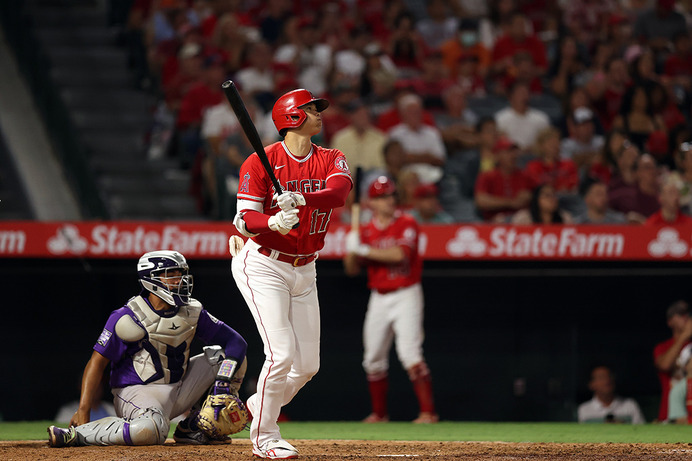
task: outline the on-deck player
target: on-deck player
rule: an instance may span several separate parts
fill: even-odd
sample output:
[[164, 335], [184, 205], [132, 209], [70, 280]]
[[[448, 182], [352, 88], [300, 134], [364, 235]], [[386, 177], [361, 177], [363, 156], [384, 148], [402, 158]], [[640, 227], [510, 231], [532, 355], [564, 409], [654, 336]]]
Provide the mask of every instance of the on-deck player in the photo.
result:
[[363, 422], [385, 422], [389, 420], [387, 404], [389, 353], [394, 340], [399, 360], [407, 371], [417, 397], [420, 413], [413, 423], [434, 423], [438, 421], [434, 405], [430, 372], [423, 356], [423, 292], [421, 283], [422, 261], [418, 251], [419, 227], [414, 218], [397, 210], [395, 184], [385, 176], [379, 176], [368, 189], [369, 205], [374, 217], [359, 233], [353, 229], [347, 236], [344, 263], [346, 274], [353, 277], [360, 272], [362, 264], [367, 265], [368, 285], [371, 291], [363, 328], [364, 353], [363, 366], [367, 374], [372, 406], [372, 412]]
[[262, 458], [277, 459], [297, 458], [299, 452], [282, 438], [277, 422], [281, 410], [317, 372], [319, 367], [320, 316], [316, 282], [315, 259], [324, 242], [334, 208], [342, 207], [352, 186], [349, 170], [344, 154], [337, 149], [326, 149], [311, 143], [311, 137], [319, 133], [322, 127], [321, 113], [330, 104], [324, 99], [316, 98], [307, 90], [299, 89], [287, 93], [278, 99], [272, 110], [272, 119], [284, 140], [269, 146], [265, 149], [278, 181], [287, 192], [278, 196], [257, 155], [251, 155], [241, 166], [235, 226], [242, 235], [249, 237], [247, 243], [231, 263], [233, 276], [253, 316], [264, 344], [265, 360], [257, 383], [257, 392], [248, 399], [247, 406], [253, 417], [250, 434], [255, 455]]
[[[184, 256], [176, 251], [160, 250], [143, 254], [138, 262], [137, 267], [142, 292], [111, 313], [83, 373], [80, 407], [72, 418], [68, 429], [49, 426], [49, 444], [54, 447], [93, 445], [145, 445], [164, 444], [169, 431], [170, 419], [189, 411], [206, 393], [214, 383], [216, 391], [222, 387], [215, 379], [222, 364], [238, 370], [230, 378], [230, 392], [237, 395], [247, 366], [245, 360], [247, 344], [240, 334], [207, 312], [200, 302], [190, 296], [193, 288], [193, 277]], [[117, 417], [107, 417], [90, 422], [90, 406], [106, 367], [111, 363], [110, 381]], [[176, 442], [197, 445], [231, 440], [211, 440], [194, 425], [195, 409], [187, 418], [179, 423], [174, 435]], [[190, 358], [190, 347], [194, 337], [211, 346], [205, 347], [203, 353]]]

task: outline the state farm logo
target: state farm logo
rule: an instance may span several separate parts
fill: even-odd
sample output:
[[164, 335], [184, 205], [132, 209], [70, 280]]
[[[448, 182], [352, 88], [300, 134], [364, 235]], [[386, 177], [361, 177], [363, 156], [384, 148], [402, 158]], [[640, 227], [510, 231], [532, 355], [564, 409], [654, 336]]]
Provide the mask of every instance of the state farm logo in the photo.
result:
[[669, 255], [678, 258], [686, 255], [688, 251], [688, 245], [685, 241], [681, 240], [678, 231], [672, 228], [663, 228], [659, 230], [656, 240], [651, 241], [648, 245], [648, 251], [651, 256], [658, 257], [664, 257]]
[[517, 257], [521, 258], [542, 257], [575, 258], [596, 257], [617, 257], [623, 254], [625, 243], [624, 235], [618, 232], [606, 233], [588, 232], [580, 232], [577, 228], [565, 227], [558, 230], [550, 229], [496, 226], [490, 232], [486, 240], [475, 227], [462, 227], [458, 229], [453, 239], [447, 243], [446, 248], [449, 253], [454, 256], [489, 257]]
[[[225, 255], [228, 251], [228, 236], [225, 231], [185, 231], [178, 226], [172, 225], [165, 226], [159, 229], [153, 229], [142, 226], [122, 228], [118, 225], [99, 224], [92, 228], [70, 224], [65, 224], [58, 228], [54, 236], [48, 239], [47, 244], [48, 251], [54, 255], [72, 254], [77, 255], [102, 256], [109, 256], [140, 255], [145, 252], [161, 249], [174, 249], [188, 255]], [[86, 235], [81, 235], [80, 230]]]
[[80, 235], [78, 228], [72, 224], [59, 227], [55, 235], [48, 240], [48, 248], [50, 253], [58, 255], [69, 252], [75, 254], [84, 254], [88, 248], [88, 241]]
[[472, 256], [481, 256], [485, 253], [487, 245], [485, 241], [479, 237], [477, 229], [469, 227], [461, 227], [456, 233], [455, 237], [447, 243], [447, 251], [451, 254], [457, 256], [471, 255]]

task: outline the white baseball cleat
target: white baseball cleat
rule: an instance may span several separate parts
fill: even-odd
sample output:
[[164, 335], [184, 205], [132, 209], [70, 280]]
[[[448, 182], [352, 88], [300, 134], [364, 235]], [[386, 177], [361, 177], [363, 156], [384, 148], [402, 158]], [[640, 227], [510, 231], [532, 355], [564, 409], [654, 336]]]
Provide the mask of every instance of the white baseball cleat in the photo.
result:
[[294, 459], [299, 457], [297, 449], [284, 440], [278, 439], [267, 442], [261, 449], [253, 446], [253, 454], [257, 457], [267, 459]]

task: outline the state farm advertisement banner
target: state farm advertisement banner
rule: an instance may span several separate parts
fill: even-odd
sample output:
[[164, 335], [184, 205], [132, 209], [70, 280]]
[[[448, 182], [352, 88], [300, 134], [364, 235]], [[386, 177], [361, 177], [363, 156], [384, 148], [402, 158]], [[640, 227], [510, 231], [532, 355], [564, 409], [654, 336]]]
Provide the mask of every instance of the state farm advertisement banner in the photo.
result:
[[[692, 261], [692, 226], [678, 227], [614, 226], [537, 226], [465, 225], [421, 226], [420, 249], [425, 259], [434, 260], [672, 260]], [[16, 222], [0, 222], [0, 258], [137, 258], [145, 252], [158, 249], [176, 249], [190, 259], [216, 259], [229, 258], [227, 238], [238, 233], [231, 223], [208, 223], [186, 222], [174, 223], [142, 222], [45, 222], [20, 221]], [[319, 253], [322, 259], [336, 259], [342, 257], [348, 226], [337, 225], [332, 227], [326, 237], [324, 249]]]

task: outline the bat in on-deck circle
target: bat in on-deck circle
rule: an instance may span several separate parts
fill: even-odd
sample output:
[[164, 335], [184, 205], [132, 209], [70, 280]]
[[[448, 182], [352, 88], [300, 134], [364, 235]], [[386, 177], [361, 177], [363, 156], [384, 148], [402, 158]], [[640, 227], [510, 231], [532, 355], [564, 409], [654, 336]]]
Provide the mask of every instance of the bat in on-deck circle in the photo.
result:
[[[224, 93], [237, 117], [243, 131], [253, 147], [270, 179], [276, 192], [281, 195], [284, 192], [273, 171], [256, 128], [238, 91], [233, 81], [227, 80], [221, 85]], [[294, 228], [298, 227], [299, 223], [292, 227]]]
[[359, 233], [360, 221], [360, 205], [361, 185], [363, 173], [362, 174], [362, 169], [359, 165], [355, 170], [354, 185], [354, 201], [351, 207], [351, 230]]

